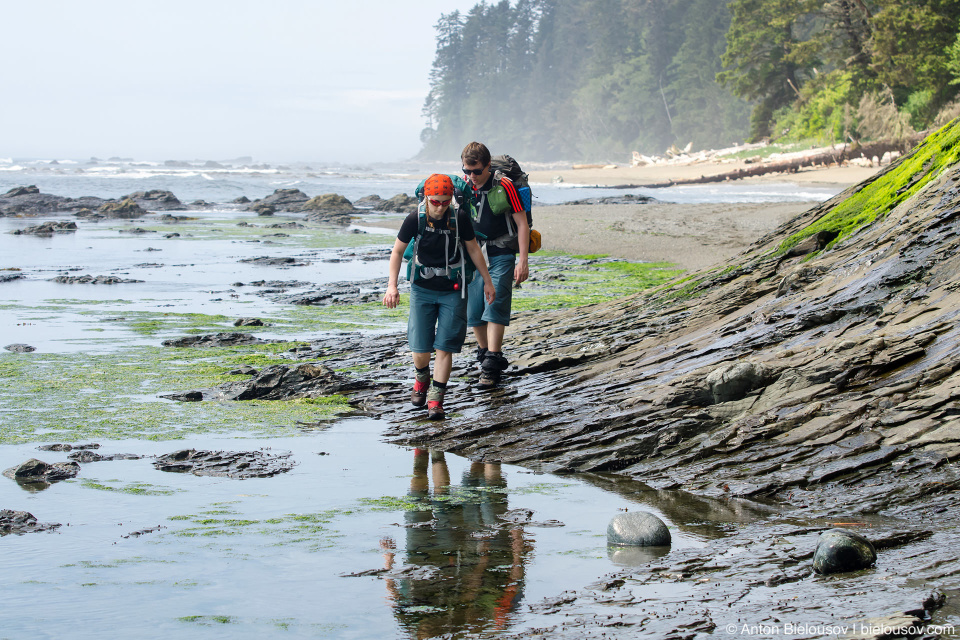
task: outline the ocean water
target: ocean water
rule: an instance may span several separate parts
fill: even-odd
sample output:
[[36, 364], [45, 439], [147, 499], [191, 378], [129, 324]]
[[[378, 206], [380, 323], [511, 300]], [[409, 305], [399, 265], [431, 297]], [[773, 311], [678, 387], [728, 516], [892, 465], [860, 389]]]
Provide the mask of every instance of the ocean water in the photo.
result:
[[[456, 173], [460, 168], [455, 165], [411, 163], [361, 166], [326, 166], [299, 164], [233, 164], [201, 162], [180, 162], [173, 164], [161, 162], [126, 160], [107, 161], [45, 160], [18, 160], [0, 157], [0, 194], [17, 186], [35, 185], [44, 193], [69, 197], [92, 196], [116, 198], [138, 191], [153, 190], [169, 190], [185, 203], [201, 200], [211, 203], [228, 203], [242, 196], [252, 200], [264, 197], [279, 189], [296, 188], [311, 196], [335, 192], [353, 201], [370, 194], [387, 198], [402, 193], [411, 193], [421, 178], [433, 172]], [[661, 189], [620, 189], [602, 188], [587, 184], [534, 184], [535, 204], [548, 205], [586, 198], [629, 194], [646, 195], [665, 202], [681, 203], [732, 202], [757, 203], [770, 202], [823, 201], [839, 192], [839, 187], [800, 186], [785, 183], [728, 183], [709, 185], [694, 185]]]

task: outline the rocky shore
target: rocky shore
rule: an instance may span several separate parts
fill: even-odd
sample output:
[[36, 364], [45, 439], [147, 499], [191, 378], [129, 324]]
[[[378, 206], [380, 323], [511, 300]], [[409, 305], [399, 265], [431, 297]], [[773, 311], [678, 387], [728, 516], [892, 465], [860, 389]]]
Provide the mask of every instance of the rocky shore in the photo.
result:
[[[41, 215], [70, 213], [81, 219], [94, 220], [105, 218], [135, 219], [157, 212], [205, 209], [218, 204], [198, 201], [185, 205], [170, 191], [156, 190], [135, 192], [116, 199], [106, 199], [93, 196], [74, 198], [42, 193], [35, 185], [15, 187], [0, 196], [0, 216], [32, 217]], [[359, 199], [356, 205], [339, 194], [325, 194], [311, 197], [297, 189], [277, 189], [273, 194], [251, 201], [245, 197], [226, 203], [219, 204], [255, 212], [260, 216], [271, 216], [278, 212], [306, 214], [304, 220], [344, 225], [349, 224], [352, 216], [371, 211], [405, 213], [416, 210], [417, 200], [411, 196], [401, 194], [386, 200], [374, 195]], [[77, 230], [73, 223], [49, 222], [19, 230], [20, 234], [50, 235], [56, 232], [67, 232]], [[175, 222], [182, 218], [165, 213], [160, 220]]]
[[[956, 509], [960, 451], [960, 377], [957, 276], [960, 269], [960, 124], [928, 139], [908, 157], [823, 204], [794, 217], [724, 265], [712, 267], [653, 292], [590, 307], [523, 315], [511, 327], [509, 376], [502, 388], [486, 394], [469, 391], [474, 372], [467, 357], [456, 359], [447, 420], [437, 425], [409, 407], [403, 337], [339, 337], [297, 352], [297, 359], [322, 358], [329, 369], [367, 364], [366, 373], [336, 383], [350, 389], [355, 408], [391, 420], [393, 441], [452, 451], [475, 460], [508, 462], [547, 472], [584, 474], [598, 483], [630, 480], [642, 491], [677, 490], [728, 501], [731, 512], [768, 504], [770, 513], [700, 549], [677, 551], [612, 575], [601, 583], [531, 606], [530, 615], [544, 618], [521, 637], [635, 637], [637, 633], [673, 638], [744, 634], [739, 625], [803, 624], [838, 629], [846, 622], [846, 637], [882, 638], [891, 623], [914, 629], [902, 637], [938, 637], [936, 623], [957, 623], [960, 565], [952, 551], [960, 541], [960, 518]], [[865, 528], [880, 553], [875, 569], [837, 576], [814, 576], [810, 563], [818, 534], [840, 525]], [[231, 397], [278, 396], [279, 371], [253, 373], [249, 383], [229, 390]], [[328, 373], [315, 379], [326, 390], [332, 381]], [[843, 634], [813, 632], [800, 638]], [[311, 393], [299, 375], [300, 393]]]

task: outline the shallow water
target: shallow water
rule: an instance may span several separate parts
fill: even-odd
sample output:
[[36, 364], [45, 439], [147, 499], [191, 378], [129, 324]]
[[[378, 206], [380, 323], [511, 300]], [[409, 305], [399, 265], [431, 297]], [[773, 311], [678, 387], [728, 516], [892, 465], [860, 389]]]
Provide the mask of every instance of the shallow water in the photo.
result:
[[[139, 340], [120, 323], [108, 321], [138, 313], [186, 313], [237, 317], [275, 314], [279, 306], [259, 294], [258, 287], [239, 287], [235, 284], [259, 281], [300, 281], [308, 284], [288, 289], [289, 294], [333, 282], [362, 280], [386, 276], [386, 260], [340, 259], [340, 246], [390, 247], [391, 237], [374, 233], [354, 234], [349, 229], [312, 225], [305, 229], [269, 229], [268, 225], [300, 220], [302, 216], [276, 216], [264, 219], [251, 212], [231, 211], [206, 212], [181, 213], [195, 219], [172, 225], [149, 219], [133, 220], [77, 221], [78, 231], [49, 236], [11, 235], [12, 231], [55, 219], [74, 220], [73, 216], [47, 216], [25, 219], [0, 217], [0, 269], [18, 268], [25, 278], [2, 283], [3, 303], [0, 307], [0, 333], [3, 344], [25, 343], [45, 352], [64, 352], [115, 346], [118, 339], [129, 339], [141, 344], [158, 344], [156, 337]], [[114, 276], [143, 282], [105, 285], [56, 283], [51, 280], [60, 275]], [[261, 257], [296, 257], [304, 266], [265, 266], [242, 262], [244, 258]], [[135, 228], [149, 229], [150, 233], [128, 233]], [[257, 335], [275, 337], [268, 329]], [[165, 238], [169, 233], [179, 233], [181, 237]], [[233, 329], [226, 322], [221, 330]], [[237, 227], [244, 222], [253, 227]]]
[[[38, 491], [0, 476], [0, 508], [30, 511], [42, 522], [63, 523], [57, 532], [3, 536], [0, 547], [5, 579], [0, 584], [0, 638], [76, 636], [167, 637], [174, 633], [215, 638], [310, 637], [356, 638], [483, 634], [524, 627], [526, 605], [588, 584], [625, 565], [653, 560], [664, 550], [607, 550], [606, 524], [623, 509], [657, 512], [672, 528], [674, 549], [695, 547], [772, 513], [772, 508], [744, 501], [711, 501], [678, 492], [658, 492], [611, 476], [546, 476], [513, 466], [475, 465], [450, 453], [434, 463], [429, 454], [382, 443], [386, 424], [370, 419], [348, 419], [292, 437], [253, 438], [249, 433], [190, 435], [184, 440], [100, 439], [102, 453], [164, 454], [182, 448], [289, 451], [298, 466], [277, 477], [244, 481], [160, 472], [146, 459], [83, 464], [79, 477]], [[293, 311], [246, 284], [258, 280], [299, 281], [290, 292], [332, 282], [365, 280], [386, 275], [386, 260], [361, 254], [391, 246], [392, 233], [361, 235], [340, 228], [268, 229], [266, 225], [300, 219], [300, 215], [263, 218], [227, 207], [212, 211], [174, 212], [196, 218], [168, 226], [154, 220], [79, 222], [77, 232], [43, 237], [10, 235], [9, 231], [57, 217], [0, 218], [0, 269], [19, 268], [26, 278], [0, 284], [0, 346], [25, 342], [45, 353], [85, 356], [147, 345], [192, 331], [182, 320], [163, 325], [163, 317], [198, 315], [204, 332], [231, 330], [234, 317], [264, 317], [278, 324], [256, 330], [257, 337], [310, 340], [303, 316], [283, 324]], [[34, 443], [0, 445], [0, 471], [34, 457], [50, 462], [67, 460], [67, 454], [38, 451]], [[123, 415], [124, 403], [159, 402], [136, 388], [106, 391], [102, 409]], [[28, 412], [0, 408], [0, 424], [11, 430], [34, 410], [60, 411], [39, 388]], [[107, 285], [53, 283], [51, 278], [61, 275], [113, 275], [145, 282]], [[258, 256], [294, 256], [310, 264], [293, 267], [256, 266], [239, 260]], [[502, 516], [515, 509], [532, 509], [532, 524], [502, 526]], [[31, 381], [0, 378], [10, 395]], [[0, 351], [0, 365], [33, 356]], [[372, 317], [369, 325], [381, 329], [399, 321]], [[90, 189], [89, 181], [77, 195], [114, 195]], [[159, 326], [138, 332], [134, 320]], [[121, 234], [137, 226], [157, 233]], [[328, 312], [306, 308], [297, 313], [320, 316]], [[188, 415], [193, 405], [176, 403], [176, 409]], [[140, 188], [166, 188], [153, 182]]]
[[[623, 481], [601, 488], [577, 478], [537, 474], [512, 465], [476, 465], [449, 453], [441, 458], [379, 441], [384, 424], [372, 419], [350, 419], [316, 433], [295, 438], [251, 439], [243, 435], [160, 443], [135, 440], [103, 442], [99, 453], [165, 454], [182, 448], [291, 452], [296, 467], [273, 478], [238, 480], [157, 471], [148, 459], [84, 463], [79, 477], [37, 491], [3, 478], [3, 507], [31, 512], [41, 521], [65, 524], [57, 532], [2, 537], [0, 551], [6, 578], [0, 587], [2, 637], [89, 635], [97, 628], [110, 627], [112, 637], [164, 637], [204, 626], [203, 637], [263, 638], [284, 629], [293, 637], [399, 637], [513, 628], [523, 624], [524, 605], [594, 581], [616, 568], [654, 559], [666, 550], [608, 551], [605, 536], [607, 522], [624, 508], [659, 514], [671, 528], [674, 548], [695, 547], [769, 511], [759, 506], [708, 501], [676, 492], [657, 492]], [[8, 468], [35, 456], [50, 463], [67, 460], [67, 453], [37, 451], [36, 445], [0, 446], [0, 468]], [[563, 526], [518, 525], [495, 529], [503, 514], [512, 509], [531, 509], [533, 523], [561, 522]], [[397, 575], [343, 577], [392, 566]], [[715, 503], [727, 521], [711, 523], [709, 503]], [[416, 569], [428, 579], [416, 579], [398, 569]], [[404, 527], [437, 519], [432, 528]]]
[[[174, 167], [134, 161], [90, 163], [61, 161], [58, 165], [50, 165], [47, 161], [5, 162], [0, 158], [0, 193], [18, 186], [35, 185], [44, 193], [70, 197], [94, 195], [105, 198], [117, 198], [138, 191], [158, 189], [171, 191], [184, 203], [202, 200], [213, 203], [227, 203], [244, 196], [252, 200], [265, 197], [278, 189], [299, 189], [310, 196], [336, 192], [352, 201], [373, 194], [388, 198], [400, 193], [412, 193], [420, 177], [433, 172], [457, 173], [458, 165], [423, 165], [412, 163], [363, 167], [311, 167], [303, 165], [275, 166], [268, 168], [234, 167], [218, 169], [205, 168], [203, 163], [192, 163], [188, 166]], [[735, 202], [761, 203], [774, 202], [823, 201], [842, 190], [837, 187], [768, 182], [764, 183], [729, 183], [685, 186], [660, 189], [614, 189], [574, 183], [536, 184], [533, 188], [535, 204], [546, 205], [587, 198], [636, 194], [674, 203]]]

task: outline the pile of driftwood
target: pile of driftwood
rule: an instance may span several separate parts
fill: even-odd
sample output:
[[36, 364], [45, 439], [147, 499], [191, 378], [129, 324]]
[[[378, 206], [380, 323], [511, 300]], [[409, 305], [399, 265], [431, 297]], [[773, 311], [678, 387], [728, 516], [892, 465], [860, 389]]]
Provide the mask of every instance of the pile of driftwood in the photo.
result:
[[881, 158], [894, 159], [917, 144], [926, 134], [920, 133], [905, 140], [894, 142], [889, 141], [864, 144], [849, 145], [795, 158], [788, 160], [758, 163], [754, 166], [713, 175], [648, 184], [632, 184], [616, 185], [608, 188], [664, 188], [673, 186], [722, 182], [755, 176], [779, 173], [794, 173], [805, 167], [828, 166], [841, 166], [848, 163], [870, 166], [880, 166]]

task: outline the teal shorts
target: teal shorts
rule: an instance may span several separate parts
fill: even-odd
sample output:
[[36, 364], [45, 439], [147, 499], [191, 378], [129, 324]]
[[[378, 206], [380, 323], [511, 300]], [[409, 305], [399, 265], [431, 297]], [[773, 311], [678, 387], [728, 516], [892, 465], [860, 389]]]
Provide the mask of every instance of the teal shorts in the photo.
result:
[[489, 322], [509, 326], [510, 322], [514, 273], [516, 257], [513, 253], [490, 257], [489, 271], [496, 291], [496, 297], [493, 305], [487, 305], [484, 296], [482, 278], [478, 272], [468, 288], [468, 295], [469, 301], [467, 315], [469, 328], [481, 326]]
[[415, 353], [432, 353], [435, 349], [457, 354], [461, 351], [466, 335], [467, 300], [461, 296], [461, 291], [435, 291], [413, 284], [411, 289], [407, 336], [410, 349]]

